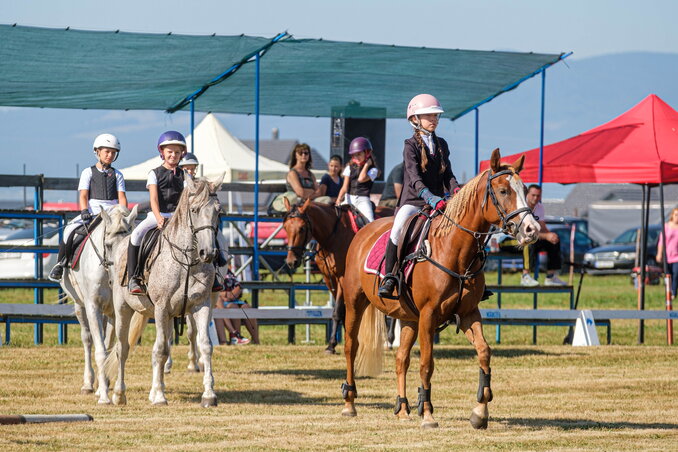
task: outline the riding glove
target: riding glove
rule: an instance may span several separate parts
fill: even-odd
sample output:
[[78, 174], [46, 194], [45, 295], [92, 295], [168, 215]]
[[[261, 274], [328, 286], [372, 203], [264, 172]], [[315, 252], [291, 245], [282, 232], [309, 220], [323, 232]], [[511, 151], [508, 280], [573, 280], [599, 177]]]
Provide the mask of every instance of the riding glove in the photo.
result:
[[86, 223], [90, 223], [92, 219], [92, 216], [89, 210], [87, 209], [83, 209], [80, 216], [82, 221]]
[[428, 205], [435, 209], [436, 209], [438, 205], [442, 200], [443, 204], [442, 205], [444, 208], [445, 202], [442, 198], [431, 193], [429, 189], [423, 188], [419, 194], [420, 198], [424, 199]]

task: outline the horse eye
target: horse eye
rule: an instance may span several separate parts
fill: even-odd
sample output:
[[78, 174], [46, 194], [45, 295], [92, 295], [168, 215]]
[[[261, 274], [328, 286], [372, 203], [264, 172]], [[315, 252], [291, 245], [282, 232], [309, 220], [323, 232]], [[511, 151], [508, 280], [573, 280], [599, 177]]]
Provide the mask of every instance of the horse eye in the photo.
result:
[[504, 188], [500, 189], [500, 194], [505, 195], [509, 194], [507, 193], [509, 192], [505, 189]]

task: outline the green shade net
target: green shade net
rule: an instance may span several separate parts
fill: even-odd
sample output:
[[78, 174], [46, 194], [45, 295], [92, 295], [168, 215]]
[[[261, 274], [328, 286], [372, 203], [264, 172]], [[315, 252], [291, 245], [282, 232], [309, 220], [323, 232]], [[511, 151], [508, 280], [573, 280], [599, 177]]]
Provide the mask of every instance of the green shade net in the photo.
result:
[[[384, 118], [404, 118], [408, 100], [415, 95], [424, 92], [434, 94], [441, 102], [448, 118], [456, 118], [498, 95], [516, 87], [519, 83], [560, 60], [563, 55], [437, 49], [314, 40], [284, 39], [271, 45], [271, 39], [246, 36], [192, 36], [70, 30], [0, 25], [0, 105], [9, 106], [96, 109], [120, 109], [166, 110], [185, 105], [180, 103], [233, 66], [259, 50], [271, 47], [260, 59], [260, 114], [269, 115], [327, 117], [338, 114], [348, 117]], [[209, 87], [195, 102], [195, 110], [241, 114], [255, 113], [255, 63], [248, 63], [218, 84]]]

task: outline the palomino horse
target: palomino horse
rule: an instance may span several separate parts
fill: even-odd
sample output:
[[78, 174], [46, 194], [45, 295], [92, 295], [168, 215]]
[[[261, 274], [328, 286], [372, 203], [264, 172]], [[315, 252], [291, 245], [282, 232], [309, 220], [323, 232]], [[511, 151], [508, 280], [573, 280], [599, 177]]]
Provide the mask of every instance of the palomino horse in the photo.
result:
[[[378, 238], [392, 227], [393, 219], [377, 220], [359, 231], [351, 244], [346, 259], [347, 265], [343, 281], [344, 295], [346, 306], [346, 343], [347, 379], [342, 388], [345, 404], [342, 415], [356, 416], [354, 401], [357, 395], [354, 377], [354, 360], [358, 346], [357, 335], [363, 312], [371, 304], [384, 313], [401, 320], [402, 326], [400, 345], [396, 357], [397, 391], [395, 414], [402, 420], [410, 420], [406, 389], [406, 376], [410, 360], [410, 351], [418, 336], [420, 347], [420, 374], [422, 385], [418, 391], [418, 414], [423, 417], [422, 427], [436, 427], [431, 400], [431, 378], [434, 368], [432, 352], [434, 334], [440, 325], [457, 319], [457, 324], [477, 350], [481, 370], [477, 406], [472, 410], [471, 423], [476, 428], [486, 428], [489, 416], [487, 405], [492, 398], [490, 386], [490, 349], [483, 335], [480, 313], [478, 307], [485, 285], [483, 270], [485, 254], [484, 249], [485, 239], [492, 225], [498, 225], [505, 232], [515, 237], [523, 247], [537, 240], [539, 226], [525, 200], [524, 185], [518, 174], [523, 166], [523, 156], [510, 166], [501, 163], [497, 148], [491, 156], [491, 168], [472, 179], [448, 203], [444, 213], [436, 217], [432, 222], [429, 236], [431, 256], [414, 266], [409, 285], [403, 284], [403, 292], [407, 291], [413, 303], [401, 296], [400, 300], [382, 299], [376, 294], [380, 283], [375, 275], [366, 273], [363, 268], [371, 248]], [[381, 359], [382, 347], [369, 347], [365, 349], [374, 351], [372, 359]]]
[[[114, 244], [120, 241], [131, 232], [137, 213], [136, 206], [130, 214], [126, 207], [117, 205], [108, 213], [101, 211], [102, 222], [91, 234], [84, 246], [76, 268], [66, 267], [61, 283], [63, 289], [74, 302], [76, 316], [81, 326], [81, 338], [83, 343], [85, 363], [81, 393], [86, 394], [93, 392], [94, 375], [91, 357], [93, 344], [94, 344], [97, 369], [99, 404], [109, 404], [108, 389], [108, 381], [104, 372], [104, 363], [112, 342], [114, 313], [110, 281], [113, 277], [112, 272], [111, 251]], [[108, 333], [105, 338], [104, 314], [108, 320]]]
[[[346, 253], [355, 233], [352, 228], [347, 211], [331, 205], [313, 202], [306, 200], [301, 206], [291, 206], [287, 199], [283, 198], [287, 212], [284, 219], [283, 224], [288, 240], [286, 263], [290, 269], [298, 267], [302, 260], [302, 256], [307, 244], [311, 238], [317, 240], [319, 247], [315, 260], [318, 267], [328, 288], [331, 292], [335, 300], [331, 338], [326, 352], [335, 354], [337, 331], [340, 323], [344, 321], [345, 312], [342, 289], [340, 279], [344, 275]], [[378, 206], [375, 212], [376, 217], [393, 216], [393, 209], [386, 207]]]
[[[109, 378], [117, 380], [113, 392], [113, 403], [120, 405], [126, 403], [124, 369], [130, 346], [130, 338], [139, 338], [144, 322], [136, 322], [130, 333], [130, 320], [135, 311], [146, 317], [155, 317], [156, 337], [152, 355], [153, 379], [148, 399], [154, 404], [166, 404], [163, 368], [169, 356], [169, 342], [173, 318], [191, 314], [196, 323], [197, 341], [200, 354], [200, 360], [204, 367], [202, 406], [216, 406], [217, 402], [211, 365], [212, 346], [208, 333], [211, 316], [210, 294], [215, 274], [214, 260], [217, 252], [216, 237], [220, 206], [216, 193], [222, 181], [214, 183], [200, 179], [188, 179], [175, 212], [164, 228], [149, 259], [152, 263], [147, 276], [147, 296], [132, 296], [120, 282], [114, 284], [115, 319], [117, 340], [114, 352], [110, 353], [106, 362], [106, 373]], [[124, 273], [125, 265], [123, 258], [127, 250], [127, 239], [113, 249], [118, 274]]]

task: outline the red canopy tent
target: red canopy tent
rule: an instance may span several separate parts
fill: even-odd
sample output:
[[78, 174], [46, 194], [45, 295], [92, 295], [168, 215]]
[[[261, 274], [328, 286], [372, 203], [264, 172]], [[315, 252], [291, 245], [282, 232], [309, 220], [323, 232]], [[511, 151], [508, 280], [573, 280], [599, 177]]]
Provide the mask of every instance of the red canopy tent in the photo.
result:
[[[630, 110], [605, 124], [573, 137], [544, 147], [541, 162], [539, 148], [503, 157], [507, 161], [511, 162], [523, 155], [526, 159], [520, 177], [527, 182], [538, 182], [540, 167], [542, 172], [541, 182], [566, 183], [634, 183], [643, 185], [643, 211], [641, 221], [643, 231], [640, 247], [640, 262], [645, 262], [650, 196], [649, 186], [660, 184], [661, 215], [664, 219], [663, 184], [678, 182], [678, 113], [655, 94], [648, 96]], [[645, 266], [641, 264], [638, 308], [644, 309]], [[673, 342], [672, 323], [668, 321], [667, 331], [669, 344]], [[669, 281], [667, 276], [667, 309], [671, 309]], [[643, 323], [641, 319], [639, 330], [639, 342], [643, 342]], [[489, 160], [480, 163], [481, 172], [489, 167]], [[667, 275], [666, 253], [664, 253], [664, 271]]]
[[[650, 95], [625, 113], [602, 125], [571, 138], [543, 147], [543, 168], [542, 181], [566, 184], [573, 183], [626, 183], [653, 184], [678, 182], [678, 113], [656, 95]], [[503, 157], [507, 161], [513, 161], [522, 155], [526, 157], [521, 176], [525, 182], [537, 182], [539, 171], [539, 148]], [[489, 160], [480, 162], [481, 171], [489, 167]]]

